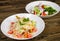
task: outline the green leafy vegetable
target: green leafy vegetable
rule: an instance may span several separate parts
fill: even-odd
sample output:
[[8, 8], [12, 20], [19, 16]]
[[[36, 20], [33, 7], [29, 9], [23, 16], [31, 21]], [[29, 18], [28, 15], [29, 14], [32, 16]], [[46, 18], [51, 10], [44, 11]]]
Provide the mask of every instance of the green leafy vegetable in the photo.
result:
[[55, 14], [53, 13], [58, 12], [56, 10], [51, 7], [48, 7], [47, 9], [46, 7], [44, 11], [48, 11], [48, 15]]
[[25, 22], [29, 21], [29, 18], [25, 18], [24, 17], [23, 22]]
[[34, 11], [37, 13], [35, 14], [39, 16], [41, 13], [41, 12], [38, 7], [34, 7]]
[[37, 8], [39, 7], [34, 7], [34, 10], [38, 13], [41, 11]]

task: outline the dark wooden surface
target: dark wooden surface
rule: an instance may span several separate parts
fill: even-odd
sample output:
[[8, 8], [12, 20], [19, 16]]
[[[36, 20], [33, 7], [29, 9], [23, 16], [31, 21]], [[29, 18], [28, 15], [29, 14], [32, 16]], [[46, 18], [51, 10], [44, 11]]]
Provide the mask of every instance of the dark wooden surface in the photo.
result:
[[[52, 17], [46, 19], [42, 19], [44, 20], [46, 24], [45, 23], [46, 26], [44, 31], [38, 36], [30, 40], [24, 40], [27, 41], [60, 41], [60, 11], [58, 14]], [[14, 14], [19, 13], [23, 13], [21, 12], [26, 13], [27, 13], [25, 9], [26, 3], [27, 5], [30, 1], [31, 2], [35, 0], [0, 0], [0, 25], [2, 21], [7, 17]], [[16, 41], [18, 40], [14, 40], [6, 37], [1, 31], [0, 29], [0, 41]], [[59, 4], [60, 7], [60, 0], [56, 0], [53, 2], [57, 2], [55, 3]], [[50, 1], [51, 1], [52, 0], [50, 0]]]

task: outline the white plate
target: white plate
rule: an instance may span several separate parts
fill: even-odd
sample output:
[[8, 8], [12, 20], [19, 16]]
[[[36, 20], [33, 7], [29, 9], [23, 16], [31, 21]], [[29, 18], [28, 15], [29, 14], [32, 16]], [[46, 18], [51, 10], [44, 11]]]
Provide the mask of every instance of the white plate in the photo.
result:
[[32, 39], [30, 38], [24, 38], [20, 39], [13, 37], [7, 33], [9, 29], [10, 23], [10, 22], [14, 21], [12, 22], [16, 21], [15, 15], [16, 16], [17, 15], [18, 16], [27, 18], [27, 17], [31, 20], [35, 20], [36, 21], [36, 25], [37, 31], [33, 36], [32, 38], [36, 37], [38, 35], [44, 30], [45, 26], [45, 24], [43, 20], [39, 17], [35, 15], [26, 13], [19, 13], [21, 14], [16, 14], [8, 17], [3, 21], [1, 25], [1, 29], [2, 33], [8, 37], [12, 38], [13, 39], [21, 40]]
[[60, 9], [60, 6], [57, 4], [53, 2], [47, 1], [36, 1], [32, 2], [28, 4], [27, 4], [25, 8], [28, 13], [31, 13], [31, 11], [36, 5], [41, 4], [48, 5], [52, 7], [57, 10], [57, 12], [51, 15], [45, 16], [40, 16], [43, 18], [47, 18], [55, 15], [59, 13]]

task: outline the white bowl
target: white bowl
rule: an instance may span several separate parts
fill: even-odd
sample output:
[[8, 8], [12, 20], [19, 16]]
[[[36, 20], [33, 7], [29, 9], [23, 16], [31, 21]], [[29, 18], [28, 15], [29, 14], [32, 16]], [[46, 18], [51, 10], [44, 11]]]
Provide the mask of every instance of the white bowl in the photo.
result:
[[[24, 40], [31, 39], [35, 37], [41, 33], [44, 29], [45, 28], [45, 24], [43, 20], [39, 17], [35, 15], [26, 13], [19, 13], [21, 14], [16, 14], [11, 16], [7, 17], [2, 23], [1, 26], [1, 30], [3, 34], [10, 38], [20, 40]], [[16, 16], [17, 15], [18, 16], [27, 18], [27, 17], [31, 19], [29, 20], [35, 20], [36, 21], [36, 25], [37, 31], [33, 36], [32, 38], [19, 38], [21, 39], [17, 38], [16, 38], [12, 36], [7, 33], [9, 29], [10, 23], [10, 22], [14, 21], [12, 22], [16, 21], [15, 15]]]
[[47, 1], [35, 1], [33, 2], [32, 2], [28, 4], [27, 4], [25, 8], [28, 13], [31, 13], [31, 10], [37, 5], [41, 3], [41, 4], [48, 5], [52, 7], [57, 10], [57, 12], [51, 15], [45, 16], [40, 16], [43, 18], [47, 18], [55, 15], [59, 13], [60, 9], [60, 6], [57, 4], [53, 2]]

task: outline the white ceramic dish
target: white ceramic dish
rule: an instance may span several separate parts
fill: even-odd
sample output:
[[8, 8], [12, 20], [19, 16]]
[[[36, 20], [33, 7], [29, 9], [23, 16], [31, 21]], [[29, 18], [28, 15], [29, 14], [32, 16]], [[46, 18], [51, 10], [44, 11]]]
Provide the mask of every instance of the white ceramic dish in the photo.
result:
[[[24, 40], [31, 39], [35, 37], [41, 33], [44, 29], [45, 28], [45, 24], [43, 20], [39, 17], [35, 15], [26, 13], [19, 13], [21, 14], [16, 14], [11, 16], [7, 17], [2, 23], [1, 26], [1, 30], [4, 35], [10, 38], [20, 40]], [[9, 29], [10, 23], [10, 22], [14, 21], [12, 22], [16, 21], [15, 15], [16, 16], [17, 15], [18, 16], [27, 18], [27, 17], [31, 19], [31, 20], [35, 20], [36, 21], [36, 25], [37, 31], [32, 38], [21, 38], [21, 39], [13, 37], [7, 33]]]
[[47, 1], [36, 1], [32, 2], [28, 4], [27, 4], [25, 8], [28, 13], [31, 13], [31, 10], [37, 5], [41, 3], [41, 4], [48, 5], [54, 8], [57, 12], [51, 15], [45, 16], [40, 16], [43, 18], [47, 18], [55, 15], [59, 13], [60, 9], [60, 6], [57, 4], [53, 2]]

